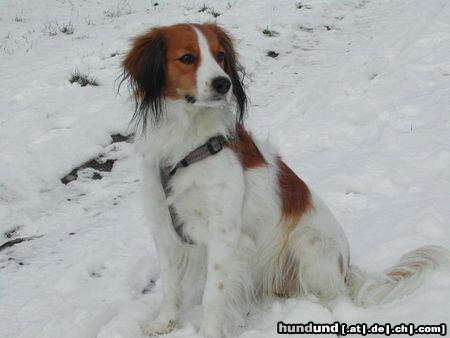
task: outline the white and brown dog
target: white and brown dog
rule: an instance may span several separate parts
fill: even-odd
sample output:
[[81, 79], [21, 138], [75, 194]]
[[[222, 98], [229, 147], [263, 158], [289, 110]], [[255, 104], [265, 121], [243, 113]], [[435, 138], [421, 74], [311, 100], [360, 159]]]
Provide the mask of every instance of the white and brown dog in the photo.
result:
[[[285, 163], [270, 146], [255, 141], [242, 125], [247, 102], [242, 82], [242, 69], [237, 61], [232, 39], [223, 29], [213, 24], [180, 24], [172, 26], [155, 28], [136, 38], [123, 63], [123, 81], [128, 80], [136, 103], [134, 119], [140, 125], [137, 146], [143, 157], [143, 182], [144, 204], [160, 261], [163, 295], [160, 313], [155, 320], [144, 327], [146, 334], [167, 333], [176, 326], [183, 298], [183, 284], [193, 275], [201, 289], [203, 313], [201, 333], [209, 337], [223, 337], [236, 325], [234, 314], [243, 315], [253, 300], [263, 296], [280, 296], [309, 295], [326, 304], [346, 294], [360, 305], [386, 302], [411, 292], [418, 284], [424, 272], [449, 256], [444, 249], [434, 246], [424, 247], [407, 254], [381, 277], [373, 277], [350, 265], [349, 247], [344, 233], [327, 207]], [[194, 283], [187, 290], [193, 291]]]

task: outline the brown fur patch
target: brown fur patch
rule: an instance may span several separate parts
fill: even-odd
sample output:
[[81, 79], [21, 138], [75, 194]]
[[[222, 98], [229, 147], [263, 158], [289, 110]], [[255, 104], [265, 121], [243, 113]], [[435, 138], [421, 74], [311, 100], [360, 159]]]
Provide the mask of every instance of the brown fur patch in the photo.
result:
[[282, 221], [286, 227], [285, 239], [279, 255], [280, 258], [285, 249], [286, 249], [290, 233], [294, 230], [299, 223], [302, 216], [312, 207], [311, 194], [306, 184], [283, 162], [281, 158], [278, 158], [278, 174], [279, 194], [281, 202], [282, 212]]
[[[201, 60], [200, 49], [198, 43], [197, 34], [191, 26], [187, 24], [180, 24], [171, 26], [155, 28], [147, 33], [137, 37], [133, 42], [133, 46], [129, 53], [123, 62], [123, 66], [135, 79], [143, 76], [139, 73], [147, 71], [143, 61], [146, 60], [145, 54], [148, 53], [149, 47], [156, 44], [161, 44], [165, 50], [165, 69], [161, 69], [166, 73], [164, 92], [164, 96], [173, 99], [182, 99], [188, 94], [194, 96], [196, 95], [196, 72]], [[184, 64], [178, 59], [186, 54], [191, 54], [198, 60], [193, 64]], [[138, 92], [134, 94], [139, 98], [144, 94]]]
[[244, 168], [247, 169], [251, 169], [267, 165], [266, 161], [254, 142], [251, 135], [241, 126], [237, 128], [237, 140], [234, 142], [227, 145], [227, 147], [231, 148], [237, 155], [240, 159]]
[[422, 261], [412, 261], [405, 264], [400, 265], [402, 266], [395, 267], [386, 273], [386, 277], [387, 276], [395, 281], [398, 281], [409, 278], [416, 273], [426, 265], [426, 263]]
[[293, 228], [298, 224], [302, 216], [311, 206], [311, 193], [310, 193], [307, 185], [286, 165], [281, 158], [278, 158], [278, 184], [280, 189], [279, 193], [280, 195], [283, 219], [288, 228]]
[[[164, 67], [160, 64], [160, 72], [165, 73], [164, 96], [173, 99], [182, 99], [187, 95], [196, 96], [196, 71], [201, 61], [200, 50], [198, 43], [197, 34], [191, 26], [187, 24], [179, 24], [166, 27], [158, 27], [134, 39], [132, 47], [123, 62], [123, 66], [134, 79], [140, 79], [147, 75], [144, 73], [155, 73], [155, 69], [149, 69], [152, 60], [149, 54], [152, 48], [165, 52], [164, 59]], [[178, 59], [186, 54], [191, 54], [198, 60], [192, 64], [184, 64]], [[145, 94], [138, 91], [133, 94], [138, 99], [142, 99]]]
[[[161, 32], [161, 29], [153, 29], [148, 32], [135, 38], [131, 48], [122, 63], [122, 65], [129, 75], [139, 83], [143, 77], [143, 72], [148, 62], [156, 55], [152, 55], [152, 48], [156, 50], [164, 49], [164, 38]], [[137, 91], [132, 94], [138, 99], [143, 99], [145, 93], [143, 93], [141, 88], [136, 88]], [[164, 69], [161, 69], [161, 74], [164, 74]]]
[[[187, 95], [196, 96], [197, 92], [196, 75], [197, 69], [201, 62], [201, 58], [197, 35], [193, 28], [188, 23], [161, 28], [166, 44], [166, 68], [167, 74], [165, 92], [165, 96], [172, 99], [182, 99]], [[183, 64], [179, 59], [186, 54], [191, 54], [198, 60], [193, 64]]]
[[281, 158], [278, 158], [278, 165], [279, 169], [278, 173], [279, 193], [282, 205], [282, 217], [284, 222], [291, 231], [296, 227], [299, 222], [301, 217], [311, 206], [311, 194], [306, 184], [283, 162]]

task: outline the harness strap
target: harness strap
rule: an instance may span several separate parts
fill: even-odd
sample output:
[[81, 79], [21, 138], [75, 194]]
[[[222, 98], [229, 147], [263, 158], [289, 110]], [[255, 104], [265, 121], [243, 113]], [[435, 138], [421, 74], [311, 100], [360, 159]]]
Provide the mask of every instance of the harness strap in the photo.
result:
[[[169, 196], [170, 192], [169, 182], [171, 178], [176, 172], [180, 168], [186, 167], [196, 162], [200, 161], [221, 151], [224, 145], [228, 143], [227, 139], [224, 136], [220, 135], [211, 138], [204, 144], [195, 149], [191, 152], [183, 159], [180, 161], [170, 171], [170, 167], [160, 167], [160, 176], [161, 182], [166, 198]], [[188, 244], [195, 244], [191, 238], [183, 233], [183, 223], [178, 219], [174, 206], [170, 205], [168, 207], [172, 222], [173, 227], [176, 233], [178, 234], [182, 241]]]
[[228, 143], [227, 139], [224, 136], [220, 135], [211, 138], [204, 144], [190, 152], [187, 156], [177, 163], [173, 169], [169, 171], [169, 175], [172, 176], [176, 173], [177, 169], [188, 166], [204, 159], [221, 151], [224, 145]]

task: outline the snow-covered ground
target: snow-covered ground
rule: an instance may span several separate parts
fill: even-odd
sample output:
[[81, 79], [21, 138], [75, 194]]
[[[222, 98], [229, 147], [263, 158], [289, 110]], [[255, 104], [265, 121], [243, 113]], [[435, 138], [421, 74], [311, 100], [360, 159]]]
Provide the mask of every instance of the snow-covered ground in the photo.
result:
[[[4, 0], [0, 2], [0, 245], [14, 238], [39, 237], [0, 250], [0, 337], [104, 338], [141, 337], [139, 325], [155, 316], [161, 298], [158, 264], [151, 236], [144, 222], [139, 196], [140, 176], [131, 142], [111, 143], [111, 134], [127, 134], [132, 109], [125, 90], [117, 97], [114, 86], [130, 38], [153, 26], [189, 21], [198, 22], [217, 20], [236, 37], [239, 52], [247, 71], [247, 83], [251, 101], [247, 125], [254, 134], [278, 145], [288, 164], [322, 196], [340, 220], [351, 244], [353, 263], [372, 272], [380, 271], [396, 261], [401, 254], [423, 244], [432, 243], [450, 247], [450, 4], [448, 0], [411, 1], [355, 0], [276, 1], [112, 0]], [[276, 337], [276, 322], [333, 322], [450, 323], [450, 274], [442, 269], [434, 272], [414, 294], [390, 304], [363, 309], [343, 301], [332, 311], [305, 299], [276, 300], [260, 312], [251, 316], [239, 335], [246, 338]], [[65, 185], [59, 180], [77, 166], [100, 155], [115, 160], [113, 171], [102, 173], [102, 180], [92, 180], [92, 169], [85, 169], [77, 180]], [[188, 309], [171, 337], [198, 337], [199, 307]], [[68, 78], [75, 69], [90, 73], [99, 83], [98, 87], [70, 84]], [[265, 55], [271, 50], [280, 54], [275, 59]], [[275, 36], [264, 36], [263, 29], [275, 31]], [[200, 12], [204, 4], [210, 8]]]

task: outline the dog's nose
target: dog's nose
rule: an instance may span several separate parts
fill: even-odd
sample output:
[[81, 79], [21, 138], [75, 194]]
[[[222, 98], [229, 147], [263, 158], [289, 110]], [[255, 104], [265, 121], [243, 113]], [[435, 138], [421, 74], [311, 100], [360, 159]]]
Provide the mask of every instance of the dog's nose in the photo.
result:
[[231, 81], [227, 78], [223, 76], [219, 76], [219, 77], [214, 78], [212, 82], [212, 86], [215, 91], [220, 94], [226, 94], [229, 90], [231, 86]]

